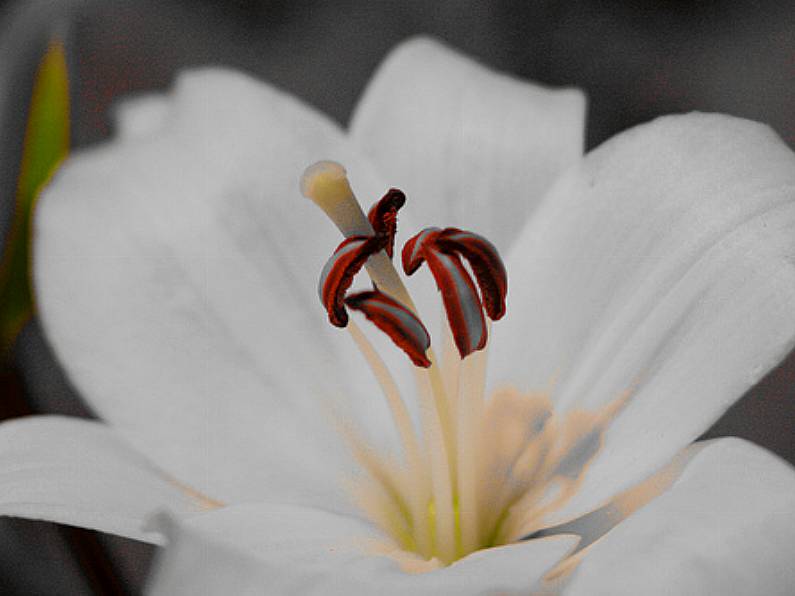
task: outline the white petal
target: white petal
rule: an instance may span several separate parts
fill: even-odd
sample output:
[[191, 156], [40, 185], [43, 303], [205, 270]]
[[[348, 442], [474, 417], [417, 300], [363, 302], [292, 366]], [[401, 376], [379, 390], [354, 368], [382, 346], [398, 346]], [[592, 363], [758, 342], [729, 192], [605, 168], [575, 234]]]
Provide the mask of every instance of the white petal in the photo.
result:
[[150, 590], [152, 594], [260, 594], [264, 592], [284, 594], [453, 594], [458, 595], [495, 593], [516, 590], [527, 590], [573, 546], [573, 537], [557, 537], [479, 552], [448, 567], [420, 574], [410, 574], [402, 571], [394, 559], [377, 553], [373, 528], [358, 520], [318, 510], [284, 505], [251, 504], [216, 511], [181, 523], [160, 515], [158, 521], [170, 543], [158, 564]]
[[118, 136], [132, 138], [144, 137], [160, 130], [167, 123], [172, 102], [167, 97], [157, 94], [148, 94], [123, 100], [114, 107], [114, 119]]
[[512, 282], [506, 319], [492, 328], [492, 382], [510, 382], [524, 389], [545, 389], [556, 378], [555, 407], [597, 409], [629, 392], [630, 400], [607, 430], [605, 447], [589, 470], [580, 491], [558, 518], [573, 516], [596, 507], [612, 495], [646, 477], [711, 425], [729, 406], [789, 352], [795, 337], [795, 156], [770, 129], [748, 121], [717, 115], [696, 114], [663, 118], [620, 135], [588, 155], [582, 167], [572, 170], [556, 185], [521, 238], [507, 265]]
[[108, 427], [101, 423], [74, 418], [47, 416], [16, 419], [0, 424], [0, 515], [5, 515], [53, 521], [93, 529], [150, 542], [159, 541], [159, 535], [143, 530], [144, 522], [154, 510], [166, 508], [178, 516], [195, 515], [211, 505], [200, 496], [177, 484], [142, 455], [129, 446]]
[[495, 72], [431, 40], [422, 38], [403, 43], [389, 55], [374, 77], [356, 109], [351, 126], [351, 134], [364, 153], [371, 157], [390, 184], [406, 191], [409, 200], [405, 209], [423, 226], [459, 226], [487, 236], [505, 251], [557, 175], [582, 156], [584, 138], [585, 98], [579, 90], [551, 90]]
[[228, 501], [268, 496], [327, 503], [329, 491], [337, 490], [342, 460], [327, 413], [338, 402], [362, 401], [379, 405], [376, 386], [346, 334], [330, 326], [316, 297], [316, 280], [323, 263], [341, 239], [331, 223], [297, 189], [303, 168], [321, 158], [336, 158], [348, 165], [354, 186], [371, 180], [335, 125], [292, 98], [240, 74], [221, 70], [200, 70], [182, 76], [170, 97], [134, 104], [121, 118], [124, 135], [118, 140], [73, 156], [41, 198], [35, 226], [35, 277], [37, 296], [47, 334], [71, 379], [92, 407], [172, 474], [218, 499]]
[[795, 584], [795, 568], [792, 564], [792, 550], [795, 543], [795, 469], [762, 449], [738, 439], [724, 439], [711, 442], [687, 466], [682, 475], [668, 491], [616, 527], [588, 551], [565, 592], [566, 596], [629, 595], [660, 595], [745, 594], [788, 595]]

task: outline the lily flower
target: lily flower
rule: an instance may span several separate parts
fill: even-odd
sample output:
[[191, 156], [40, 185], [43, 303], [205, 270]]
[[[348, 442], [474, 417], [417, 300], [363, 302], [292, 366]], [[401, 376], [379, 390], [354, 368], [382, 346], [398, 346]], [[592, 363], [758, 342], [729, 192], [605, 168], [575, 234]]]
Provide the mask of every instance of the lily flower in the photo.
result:
[[[115, 139], [71, 156], [42, 195], [35, 218], [34, 271], [38, 305], [47, 336], [74, 385], [103, 421], [46, 416], [14, 420], [0, 425], [0, 513], [80, 526], [165, 545], [149, 587], [151, 593], [468, 594], [559, 592], [566, 594], [784, 594], [795, 584], [795, 473], [787, 463], [739, 438], [692, 443], [795, 345], [795, 156], [766, 126], [729, 116], [698, 114], [664, 117], [621, 134], [582, 157], [585, 99], [580, 91], [545, 89], [490, 70], [432, 41], [419, 38], [396, 48], [371, 80], [346, 131], [297, 99], [244, 75], [215, 68], [182, 74], [171, 93], [133, 99], [119, 107]], [[358, 217], [393, 186], [392, 201]], [[305, 174], [302, 198], [297, 184], [307, 165], [334, 160]], [[401, 279], [392, 263], [402, 258], [411, 279]], [[317, 277], [332, 253], [321, 284], [319, 305]], [[366, 293], [346, 293], [364, 279]], [[343, 239], [313, 201], [343, 230]]]

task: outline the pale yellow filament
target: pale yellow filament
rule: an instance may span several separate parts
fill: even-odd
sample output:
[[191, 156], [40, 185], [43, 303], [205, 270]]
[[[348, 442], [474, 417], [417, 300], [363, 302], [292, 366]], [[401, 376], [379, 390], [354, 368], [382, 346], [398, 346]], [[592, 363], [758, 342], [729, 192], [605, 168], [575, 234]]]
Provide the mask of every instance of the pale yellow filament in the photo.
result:
[[388, 369], [372, 345], [352, 319], [347, 327], [355, 343], [367, 361], [377, 380], [387, 401], [390, 411], [399, 433], [406, 458], [410, 476], [415, 480], [410, 483], [409, 503], [418, 550], [425, 555], [430, 555], [432, 551], [431, 538], [429, 532], [427, 505], [429, 501], [428, 480], [428, 470], [420, 455], [420, 448], [409, 413], [402, 399], [398, 388]]
[[458, 433], [457, 443], [458, 475], [457, 479], [460, 529], [461, 534], [460, 550], [459, 555], [474, 551], [480, 543], [478, 500], [477, 487], [480, 469], [481, 437], [481, 422], [483, 418], [485, 383], [485, 374], [487, 358], [486, 349], [472, 354], [461, 362], [458, 389], [457, 427]]
[[441, 421], [438, 410], [435, 406], [429, 376], [418, 371], [416, 378], [420, 397], [420, 413], [426, 437], [426, 442], [431, 468], [431, 482], [433, 494], [433, 500], [429, 507], [432, 511], [435, 522], [435, 530], [434, 551], [443, 562], [449, 563], [455, 560], [455, 513], [453, 503], [453, 487], [451, 478], [449, 453], [445, 447]]
[[[455, 560], [455, 515], [453, 493], [457, 475], [454, 422], [451, 417], [448, 398], [436, 356], [433, 349], [429, 348], [426, 353], [432, 365], [427, 368], [413, 367], [420, 400], [421, 420], [429, 451], [435, 525], [435, 549], [441, 559], [447, 563]], [[417, 310], [414, 303], [391, 262], [383, 252], [370, 258], [370, 261], [379, 256], [383, 260], [367, 269], [372, 278], [372, 269], [379, 269], [379, 279], [386, 280], [382, 287], [374, 277], [373, 280], [379, 288], [395, 297], [416, 314]]]
[[460, 369], [462, 361], [454, 340], [450, 327], [446, 319], [446, 314], [442, 305], [442, 315], [441, 334], [443, 338], [443, 342], [441, 372], [449, 401], [449, 411], [452, 418], [457, 420], [457, 403], [459, 395], [459, 391]]
[[372, 451], [366, 444], [355, 430], [349, 426], [342, 425], [337, 429], [346, 441], [354, 456], [360, 464], [385, 492], [395, 505], [397, 511], [405, 517], [407, 506], [404, 498], [398, 487], [398, 483], [395, 477], [395, 471], [377, 456]]

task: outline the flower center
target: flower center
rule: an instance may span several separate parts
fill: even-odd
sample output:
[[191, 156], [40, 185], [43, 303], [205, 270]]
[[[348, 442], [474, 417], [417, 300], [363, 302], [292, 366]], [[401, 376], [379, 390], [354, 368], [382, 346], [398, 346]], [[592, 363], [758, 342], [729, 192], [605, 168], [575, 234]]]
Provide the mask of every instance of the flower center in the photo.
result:
[[[605, 427], [625, 401], [621, 398], [600, 412], [573, 411], [558, 417], [545, 394], [526, 395], [512, 388], [499, 389], [486, 399], [485, 388], [489, 319], [498, 320], [504, 315], [508, 276], [496, 248], [482, 236], [454, 228], [425, 228], [403, 245], [402, 266], [408, 276], [427, 264], [439, 289], [446, 314], [442, 360], [436, 359], [429, 335], [403, 282], [392, 263], [398, 211], [405, 203], [405, 194], [391, 188], [366, 216], [351, 190], [344, 167], [332, 162], [320, 162], [308, 168], [301, 179], [301, 191], [328, 215], [345, 237], [321, 272], [318, 294], [333, 326], [346, 327], [380, 384], [400, 437], [403, 455], [399, 462], [378, 454], [348, 428], [345, 434], [351, 449], [367, 473], [353, 492], [360, 506], [399, 548], [413, 554], [415, 559], [446, 565], [474, 551], [519, 540], [542, 528], [547, 517], [573, 495], [589, 462], [600, 448]], [[362, 330], [348, 316], [347, 309], [359, 311], [406, 353], [413, 364], [422, 430], [418, 433], [392, 375]], [[370, 291], [348, 294], [354, 276], [365, 267], [375, 287]]]

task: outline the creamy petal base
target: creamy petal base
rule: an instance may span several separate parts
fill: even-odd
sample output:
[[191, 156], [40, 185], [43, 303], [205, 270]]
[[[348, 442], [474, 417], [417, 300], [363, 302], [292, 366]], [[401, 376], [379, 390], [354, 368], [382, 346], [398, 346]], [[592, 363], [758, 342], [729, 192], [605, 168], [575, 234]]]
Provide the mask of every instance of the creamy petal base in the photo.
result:
[[734, 595], [754, 594], [787, 595], [795, 583], [795, 570], [791, 564], [791, 546], [795, 540], [795, 472], [791, 466], [760, 448], [738, 439], [720, 439], [708, 443], [692, 460], [670, 489], [616, 527], [588, 550], [564, 591], [567, 596], [616, 596], [640, 594], [659, 595], [675, 593], [683, 595], [719, 594]]
[[162, 516], [154, 522], [168, 537], [171, 545], [161, 560], [149, 591], [154, 596], [205, 593], [261, 594], [264, 588], [273, 593], [330, 594], [395, 594], [459, 595], [529, 590], [576, 542], [572, 537], [557, 537], [478, 552], [448, 567], [426, 573], [406, 573], [394, 558], [384, 554], [383, 538], [374, 527], [355, 519], [322, 511], [286, 505], [259, 504], [235, 507], [202, 516], [186, 525]]
[[490, 374], [493, 387], [508, 382], [527, 392], [555, 383], [551, 397], [556, 410], [579, 408], [594, 410], [628, 392], [628, 403], [606, 432], [604, 449], [590, 469], [579, 492], [553, 521], [563, 521], [596, 507], [657, 469], [711, 425], [721, 414], [791, 350], [795, 336], [795, 155], [771, 130], [757, 123], [721, 115], [694, 114], [661, 118], [618, 135], [588, 155], [582, 165], [569, 171], [555, 186], [525, 230], [506, 263], [514, 281], [504, 323], [494, 328]]

